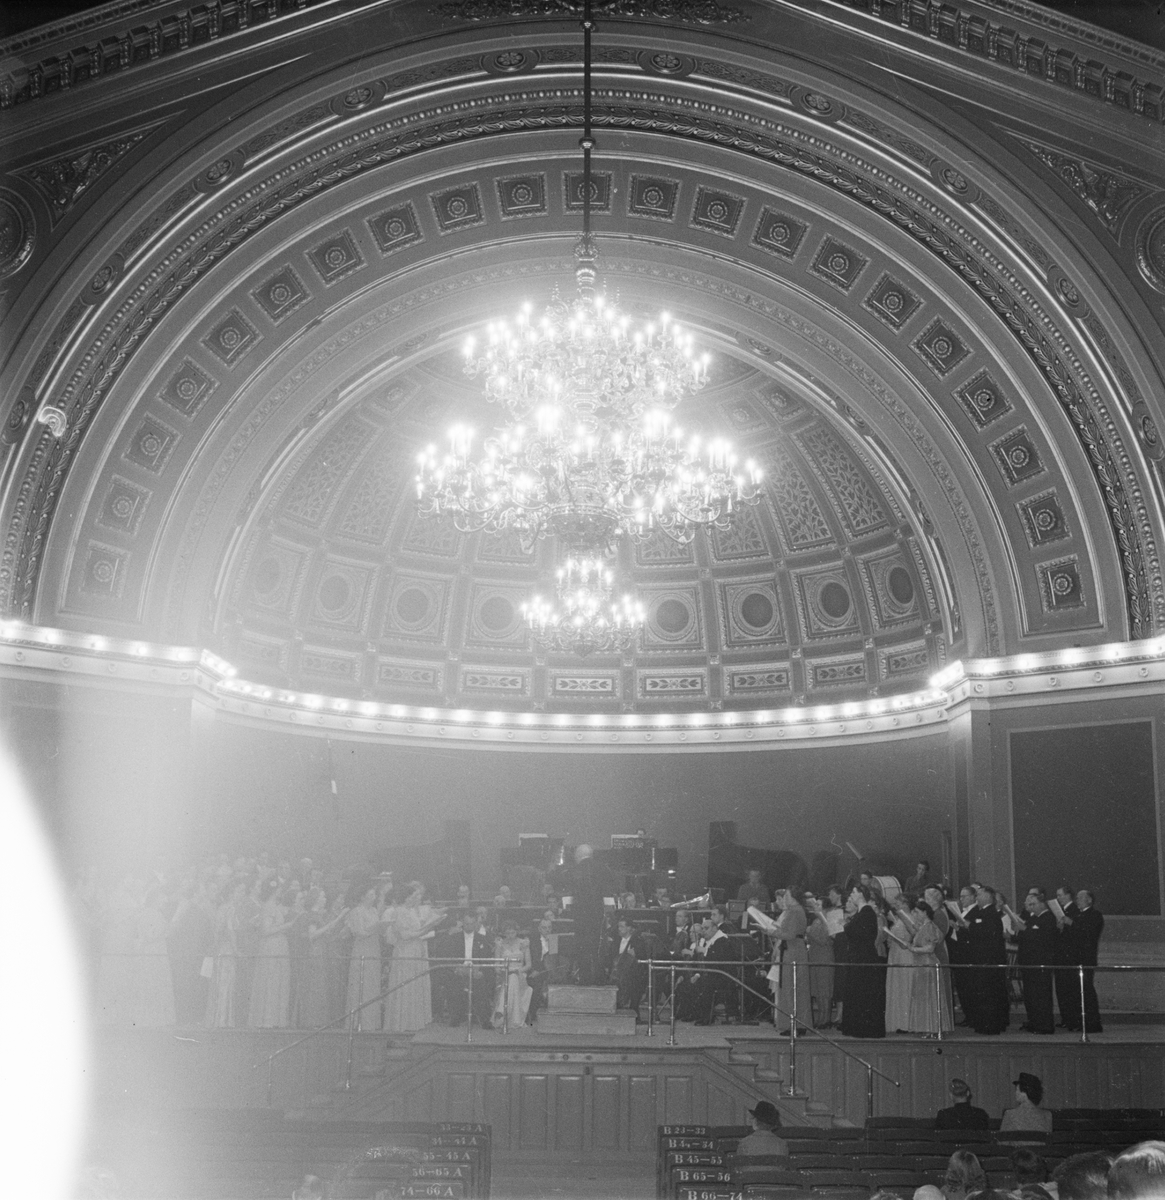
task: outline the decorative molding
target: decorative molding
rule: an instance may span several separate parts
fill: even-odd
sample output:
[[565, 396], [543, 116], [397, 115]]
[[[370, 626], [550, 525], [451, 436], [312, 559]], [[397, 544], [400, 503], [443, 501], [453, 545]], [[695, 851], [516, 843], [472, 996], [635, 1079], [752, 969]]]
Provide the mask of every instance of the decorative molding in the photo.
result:
[[[200, 695], [221, 719], [328, 736], [405, 744], [444, 744], [468, 749], [509, 748], [596, 751], [753, 750], [781, 743], [794, 747], [834, 741], [849, 743], [940, 733], [951, 719], [967, 710], [1125, 697], [1158, 697], [1165, 694], [1165, 638], [1073, 648], [1001, 658], [952, 662], [935, 675], [926, 689], [889, 698], [730, 712], [692, 713], [663, 710], [646, 713], [509, 712], [422, 707], [291, 691], [243, 679], [235, 667], [211, 651], [0, 621], [0, 671], [6, 677], [68, 681], [69, 685], [172, 693], [180, 687]], [[522, 687], [522, 673], [462, 668], [481, 675], [481, 686], [504, 694]], [[663, 704], [697, 677], [675, 672], [676, 687], [661, 686]], [[779, 679], [758, 681], [779, 691]], [[766, 664], [762, 671], [776, 674], [780, 665]], [[426, 671], [430, 664], [400, 664]]]
[[1078, 156], [1071, 156], [1039, 142], [1025, 138], [1017, 138], [1021, 143], [1065, 184], [1099, 219], [1109, 234], [1116, 235], [1118, 225], [1131, 206], [1148, 191], [1147, 187], [1114, 170]]
[[[603, 18], [618, 17], [656, 21], [672, 20], [703, 25], [731, 24], [752, 19], [741, 9], [717, 3], [713, 0], [601, 0], [599, 12]], [[448, 0], [433, 7], [429, 11], [445, 20], [462, 20], [474, 22], [529, 17], [545, 18], [563, 15], [577, 18], [583, 11], [583, 4], [578, 0]]]
[[[849, 167], [842, 168], [800, 146], [794, 148], [775, 139], [753, 136], [750, 131], [699, 118], [663, 122], [657, 113], [617, 109], [604, 121], [614, 127], [666, 127], [669, 131], [716, 140], [731, 133], [732, 143], [773, 161], [807, 172], [886, 213], [964, 275], [997, 308], [1016, 315], [1023, 308], [1000, 283], [999, 275], [978, 262], [948, 231], [878, 185], [872, 185]], [[1111, 452], [1090, 409], [1029, 316], [1010, 321], [1037, 363], [1054, 384], [1081, 433], [1110, 508], [1120, 551], [1125, 559], [1132, 628], [1142, 629], [1149, 615], [1144, 602], [1146, 560], [1156, 561], [1156, 554], [1146, 555], [1139, 529], [1129, 527], [1133, 514]], [[221, 231], [209, 249], [202, 247], [202, 264], [187, 262], [182, 282], [193, 281], [199, 272], [269, 219], [343, 177], [343, 171], [325, 167], [310, 173], [297, 184], [268, 194], [236, 221], [234, 229]], [[56, 495], [51, 486], [44, 495], [52, 503], [26, 541], [23, 604], [26, 608], [35, 586], [35, 567]], [[356, 161], [349, 159], [346, 169], [355, 172], [388, 160], [404, 149], [395, 138]], [[482, 116], [471, 114], [444, 124], [453, 141], [481, 128]], [[515, 129], [547, 120], [561, 124], [549, 108], [532, 118], [513, 118]], [[86, 387], [85, 420], [101, 397], [92, 380]], [[109, 383], [123, 361], [115, 355], [105, 361], [113, 365], [104, 373]], [[490, 131], [511, 120], [506, 114], [490, 114]], [[138, 341], [148, 326], [139, 323], [132, 331], [132, 341]], [[63, 481], [65, 467], [58, 462], [56, 476]], [[403, 135], [414, 148], [416, 134]], [[323, 170], [329, 175], [326, 182], [319, 178]]]
[[35, 187], [47, 201], [50, 212], [51, 227], [55, 227], [92, 187], [151, 132], [159, 126], [156, 121], [148, 127], [68, 154], [23, 168], [16, 173]]

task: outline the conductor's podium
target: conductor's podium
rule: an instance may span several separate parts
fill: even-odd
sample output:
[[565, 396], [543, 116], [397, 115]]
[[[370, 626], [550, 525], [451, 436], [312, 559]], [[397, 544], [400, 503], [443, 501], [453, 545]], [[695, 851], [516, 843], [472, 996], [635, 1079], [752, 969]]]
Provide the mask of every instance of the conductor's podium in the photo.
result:
[[537, 1014], [535, 1029], [540, 1033], [557, 1035], [634, 1036], [636, 1027], [635, 1013], [631, 1010], [616, 1010], [617, 989], [614, 985], [582, 986], [562, 984], [548, 986], [547, 1008]]

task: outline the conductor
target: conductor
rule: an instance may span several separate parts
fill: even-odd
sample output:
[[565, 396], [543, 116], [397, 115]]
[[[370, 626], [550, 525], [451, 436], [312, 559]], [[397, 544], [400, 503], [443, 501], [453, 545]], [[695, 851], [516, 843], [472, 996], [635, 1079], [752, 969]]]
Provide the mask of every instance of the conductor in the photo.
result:
[[574, 851], [574, 868], [571, 881], [572, 902], [571, 913], [574, 922], [575, 950], [580, 985], [590, 986], [605, 982], [601, 976], [601, 946], [604, 918], [604, 881], [590, 845], [580, 844]]

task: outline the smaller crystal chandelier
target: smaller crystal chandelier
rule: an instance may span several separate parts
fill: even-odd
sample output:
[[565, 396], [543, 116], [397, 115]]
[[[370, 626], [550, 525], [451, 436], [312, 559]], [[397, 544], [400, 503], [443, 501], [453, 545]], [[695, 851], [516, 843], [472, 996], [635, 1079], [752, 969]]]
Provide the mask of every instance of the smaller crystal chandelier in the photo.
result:
[[522, 605], [522, 612], [534, 639], [541, 647], [552, 652], [573, 652], [583, 657], [596, 652], [616, 652], [630, 648], [645, 618], [644, 605], [625, 594], [618, 598], [613, 597], [613, 574], [599, 558], [570, 558], [556, 571], [556, 603], [537, 595]]
[[741, 464], [725, 440], [686, 437], [663, 410], [647, 410], [633, 426], [580, 424], [563, 429], [564, 408], [545, 404], [534, 413], [535, 427], [510, 426], [484, 441], [484, 454], [472, 457], [473, 430], [460, 424], [449, 431], [450, 449], [442, 457], [432, 445], [418, 455], [417, 497], [422, 515], [450, 514], [461, 532], [515, 530], [528, 551], [541, 537], [556, 536], [567, 546], [582, 547], [602, 556], [613, 555], [618, 540], [646, 541], [657, 529], [679, 543], [691, 542], [697, 527], [727, 529], [736, 510], [760, 497], [761, 471], [751, 460]]

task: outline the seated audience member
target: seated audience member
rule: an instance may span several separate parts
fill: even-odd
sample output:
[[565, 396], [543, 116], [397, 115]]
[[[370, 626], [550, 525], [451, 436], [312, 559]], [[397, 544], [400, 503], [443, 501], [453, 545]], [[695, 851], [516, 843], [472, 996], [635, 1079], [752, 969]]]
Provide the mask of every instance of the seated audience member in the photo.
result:
[[736, 1151], [737, 1157], [774, 1156], [788, 1156], [789, 1151], [786, 1141], [775, 1132], [780, 1129], [780, 1117], [777, 1108], [770, 1102], [761, 1100], [749, 1113], [750, 1121], [754, 1131], [741, 1140]]
[[913, 1194], [913, 1200], [944, 1200], [943, 1193], [940, 1188], [929, 1184], [918, 1187]]
[[964, 1200], [970, 1193], [982, 1191], [987, 1188], [988, 1184], [986, 1175], [977, 1156], [972, 1152], [964, 1150], [956, 1150], [950, 1157], [941, 1188], [945, 1200]]
[[1142, 1142], [1126, 1150], [1114, 1159], [1109, 1169], [1107, 1181], [1107, 1195], [1110, 1200], [1161, 1200], [1165, 1195], [1165, 1141], [1152, 1140]]
[[1045, 1200], [1048, 1196], [1055, 1200], [1056, 1192], [1056, 1185], [1051, 1183], [1047, 1164], [1044, 1158], [1028, 1147], [1017, 1147], [1011, 1154], [1012, 1173], [1016, 1183], [1015, 1193], [1024, 1200]]
[[1106, 1200], [1108, 1173], [1111, 1162], [1110, 1156], [1100, 1151], [1094, 1151], [1071, 1156], [1059, 1163], [1051, 1176], [1057, 1188], [1059, 1200]]
[[935, 1129], [978, 1129], [985, 1130], [989, 1128], [989, 1116], [986, 1110], [973, 1106], [971, 1102], [972, 1094], [969, 1085], [960, 1078], [952, 1078], [949, 1089], [954, 1102], [950, 1107], [940, 1110], [935, 1117]]
[[1050, 1111], [1039, 1106], [1043, 1096], [1043, 1088], [1041, 1080], [1032, 1074], [1021, 1072], [1015, 1081], [1017, 1105], [1004, 1111], [1000, 1128], [1003, 1132], [1026, 1131], [1050, 1133], [1052, 1129], [1053, 1117]]

